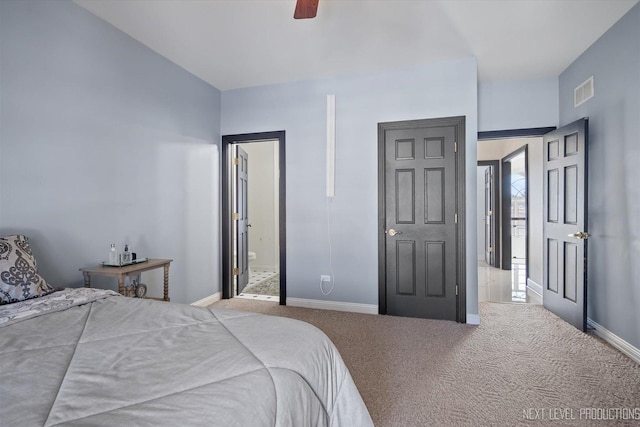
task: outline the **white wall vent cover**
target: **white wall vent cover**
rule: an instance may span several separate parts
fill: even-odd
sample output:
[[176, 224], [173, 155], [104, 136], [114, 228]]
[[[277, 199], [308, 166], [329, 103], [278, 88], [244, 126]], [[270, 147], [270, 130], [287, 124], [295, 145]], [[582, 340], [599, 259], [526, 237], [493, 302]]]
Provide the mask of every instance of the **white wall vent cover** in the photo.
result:
[[577, 107], [585, 102], [594, 96], [594, 79], [592, 75], [591, 77], [574, 89], [574, 107]]

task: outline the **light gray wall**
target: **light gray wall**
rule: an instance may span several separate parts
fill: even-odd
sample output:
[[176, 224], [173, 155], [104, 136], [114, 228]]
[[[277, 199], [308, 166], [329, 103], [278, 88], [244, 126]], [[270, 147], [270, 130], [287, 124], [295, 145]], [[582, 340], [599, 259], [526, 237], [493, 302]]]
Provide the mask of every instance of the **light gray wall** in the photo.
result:
[[556, 126], [558, 122], [558, 77], [527, 80], [480, 83], [478, 90], [478, 131], [504, 130]]
[[[467, 313], [477, 314], [476, 206], [477, 70], [475, 59], [470, 58], [380, 72], [227, 91], [222, 93], [222, 134], [229, 134], [286, 129], [287, 181], [287, 295], [293, 297], [370, 304], [378, 303], [377, 126], [381, 122], [466, 115], [466, 158], [467, 248]], [[336, 158], [336, 195], [330, 206], [332, 229], [335, 289], [329, 297], [322, 296], [319, 286], [319, 275], [329, 273], [329, 252], [327, 230], [327, 211], [325, 194], [326, 94], [336, 94], [337, 127]]]
[[[588, 232], [592, 234], [588, 241], [588, 316], [598, 323], [636, 347], [640, 347], [640, 188], [640, 78], [640, 3], [634, 7], [560, 75], [560, 123], [564, 125], [582, 117], [589, 117], [589, 140], [588, 207], [589, 211]], [[574, 88], [591, 76], [594, 76], [595, 96], [577, 108], [573, 106]]]
[[478, 142], [478, 160], [500, 160], [524, 145], [528, 145], [529, 202], [529, 278], [541, 286], [543, 278], [543, 238], [542, 234], [543, 230], [543, 166], [542, 162], [543, 154], [542, 138], [511, 138], [513, 139], [483, 140]]
[[[115, 242], [120, 248], [127, 241], [140, 256], [174, 259], [170, 273], [172, 302], [192, 302], [219, 291], [218, 174], [218, 142], [220, 133], [220, 92], [70, 1], [63, 0], [34, 2], [2, 0], [0, 4], [1, 91], [0, 170], [0, 234], [19, 232], [30, 236], [42, 275], [56, 286], [82, 285], [82, 278], [78, 269], [107, 259], [109, 244]], [[117, 288], [112, 281], [98, 281], [98, 285]], [[149, 292], [159, 294], [161, 282]]]

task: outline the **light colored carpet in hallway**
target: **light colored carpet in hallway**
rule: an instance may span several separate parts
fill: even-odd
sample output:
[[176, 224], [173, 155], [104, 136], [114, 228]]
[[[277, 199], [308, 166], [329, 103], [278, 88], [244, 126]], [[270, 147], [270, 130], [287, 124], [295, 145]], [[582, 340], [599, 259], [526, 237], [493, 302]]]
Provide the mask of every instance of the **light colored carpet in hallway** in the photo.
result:
[[[480, 303], [481, 326], [462, 325], [454, 322], [370, 315], [280, 306], [275, 303], [237, 299], [217, 301], [212, 307], [242, 310], [298, 319], [312, 324], [324, 331], [340, 351], [370, 412], [376, 426], [485, 426], [640, 425], [640, 420], [602, 420], [584, 419], [588, 415], [601, 418], [615, 415], [615, 409], [620, 408], [620, 417], [640, 414], [640, 366], [596, 337], [580, 332], [540, 306], [490, 303]], [[587, 414], [583, 408], [599, 409]]]

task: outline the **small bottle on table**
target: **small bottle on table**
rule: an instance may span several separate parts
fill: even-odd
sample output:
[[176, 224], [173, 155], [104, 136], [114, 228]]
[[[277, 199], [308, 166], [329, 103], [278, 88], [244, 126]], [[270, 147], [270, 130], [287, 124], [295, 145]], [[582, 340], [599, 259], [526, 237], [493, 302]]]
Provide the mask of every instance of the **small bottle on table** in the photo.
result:
[[129, 250], [129, 248], [127, 244], [125, 244], [123, 256], [123, 264], [129, 264], [131, 261], [131, 256]]
[[114, 265], [118, 264], [118, 255], [116, 247], [117, 246], [113, 243], [112, 243], [110, 248], [109, 259], [109, 264]]

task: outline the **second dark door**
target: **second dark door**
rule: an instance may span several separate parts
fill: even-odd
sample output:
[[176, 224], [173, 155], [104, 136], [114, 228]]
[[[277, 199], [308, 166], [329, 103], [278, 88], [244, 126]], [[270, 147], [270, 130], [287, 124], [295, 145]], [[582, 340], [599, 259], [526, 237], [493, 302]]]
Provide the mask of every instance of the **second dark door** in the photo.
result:
[[588, 119], [582, 119], [544, 135], [544, 229], [543, 262], [544, 274], [543, 303], [545, 307], [584, 332], [587, 326], [587, 234], [587, 176]]
[[236, 165], [236, 207], [234, 215], [236, 226], [236, 243], [237, 251], [236, 255], [237, 275], [237, 292], [239, 295], [247, 285], [249, 280], [248, 257], [248, 155], [240, 146], [236, 146], [237, 152], [234, 162]]
[[494, 220], [493, 213], [494, 209], [493, 204], [494, 197], [493, 195], [494, 191], [493, 186], [493, 166], [489, 166], [485, 169], [484, 178], [484, 234], [485, 262], [489, 265], [495, 265], [494, 254], [494, 244], [493, 240], [494, 232]]

